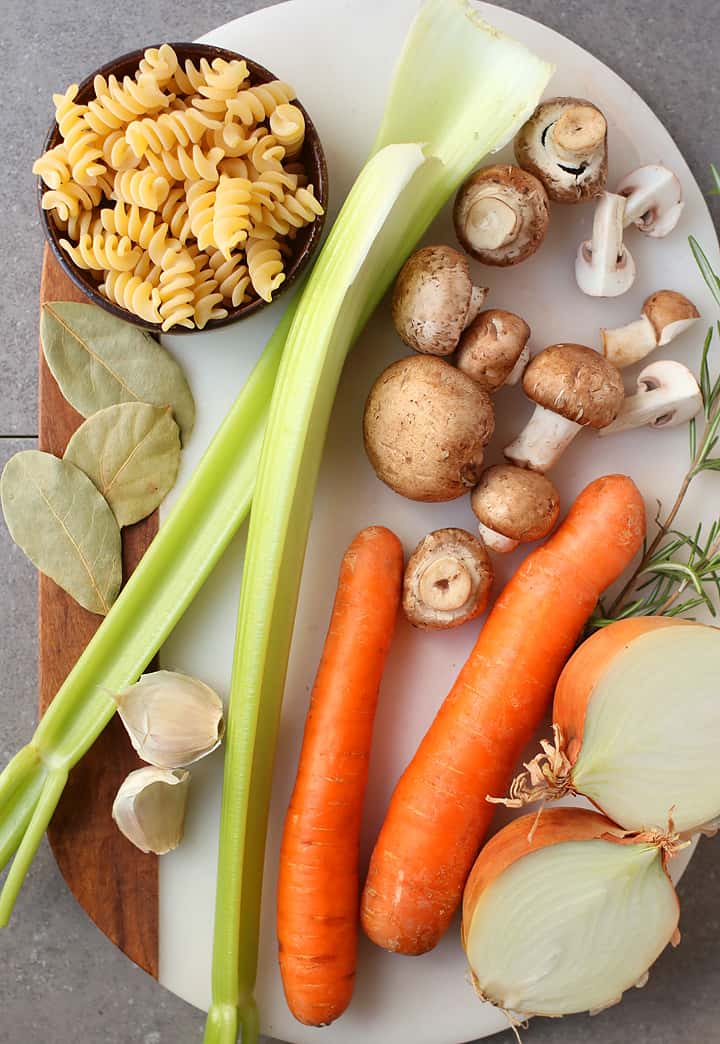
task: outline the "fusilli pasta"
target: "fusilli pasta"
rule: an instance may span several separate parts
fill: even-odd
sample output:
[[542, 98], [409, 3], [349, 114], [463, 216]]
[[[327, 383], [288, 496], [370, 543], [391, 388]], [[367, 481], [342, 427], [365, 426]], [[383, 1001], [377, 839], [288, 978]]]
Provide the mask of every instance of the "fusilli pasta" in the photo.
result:
[[170, 189], [170, 180], [150, 169], [120, 171], [117, 175], [114, 184], [114, 195], [118, 200], [152, 210], [158, 210], [167, 199]]
[[279, 80], [275, 80], [268, 83], [254, 86], [241, 91], [235, 98], [228, 100], [227, 105], [228, 111], [239, 118], [243, 124], [250, 125], [263, 122], [280, 105], [288, 102], [295, 98], [295, 92], [289, 84]]
[[100, 234], [91, 235], [89, 233], [81, 236], [77, 246], [66, 240], [61, 240], [60, 244], [79, 267], [84, 269], [105, 270], [111, 269], [124, 272], [132, 270], [141, 259], [141, 252], [127, 236], [119, 237], [113, 234]]
[[113, 269], [106, 271], [104, 283], [100, 285], [102, 291], [108, 299], [129, 311], [134, 313], [147, 322], [160, 324], [162, 319], [159, 309], [162, 302], [159, 290], [149, 282], [130, 272], [120, 272]]
[[230, 259], [232, 250], [240, 243], [247, 239], [252, 227], [250, 216], [250, 204], [253, 198], [251, 182], [246, 179], [221, 176], [217, 187], [213, 212], [213, 241], [226, 259]]
[[305, 121], [302, 111], [296, 106], [288, 103], [284, 103], [277, 106], [270, 115], [269, 120], [271, 133], [284, 148], [286, 157], [296, 156], [300, 151], [305, 137]]
[[271, 239], [263, 239], [251, 238], [247, 240], [246, 249], [247, 264], [251, 282], [253, 287], [260, 297], [267, 302], [272, 299], [272, 295], [285, 280], [284, 268], [281, 254], [275, 241]]

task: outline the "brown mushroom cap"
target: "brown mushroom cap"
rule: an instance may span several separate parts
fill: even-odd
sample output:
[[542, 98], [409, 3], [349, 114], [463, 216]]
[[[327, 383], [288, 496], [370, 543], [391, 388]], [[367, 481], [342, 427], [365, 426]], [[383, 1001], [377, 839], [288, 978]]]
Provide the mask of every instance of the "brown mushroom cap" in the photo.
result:
[[370, 391], [364, 413], [363, 427], [366, 453], [378, 477], [395, 491], [410, 499], [430, 502], [451, 500], [461, 496], [476, 484], [481, 471], [484, 447], [494, 431], [494, 415], [490, 398], [472, 379], [438, 357], [427, 355], [405, 357], [390, 365], [378, 378]]
[[494, 576], [492, 563], [483, 542], [463, 529], [447, 528], [432, 532], [417, 545], [406, 566], [403, 585], [403, 610], [411, 625], [423, 629], [445, 629], [455, 627], [479, 616], [487, 606]]
[[661, 290], [654, 293], [645, 300], [643, 307], [643, 312], [651, 323], [659, 340], [666, 327], [676, 322], [699, 318], [699, 312], [693, 303], [681, 293], [670, 290]]
[[570, 97], [558, 97], [542, 102], [520, 130], [515, 140], [515, 155], [519, 165], [536, 176], [543, 184], [551, 200], [561, 203], [579, 203], [592, 198], [602, 191], [607, 179], [607, 123], [601, 111], [588, 100]]
[[464, 332], [459, 343], [456, 364], [458, 368], [469, 376], [488, 392], [492, 392], [503, 385], [514, 368], [530, 337], [530, 327], [522, 318], [510, 312], [499, 309], [490, 309], [480, 313]]
[[619, 370], [600, 354], [588, 347], [576, 344], [556, 344], [547, 348], [532, 359], [523, 375], [523, 388], [526, 395], [541, 406], [578, 424], [601, 428], [612, 422], [618, 414], [624, 398], [624, 386]]
[[472, 509], [479, 521], [488, 528], [512, 540], [521, 541], [534, 541], [546, 536], [556, 523], [560, 508], [559, 494], [551, 481], [542, 474], [512, 465], [500, 464], [487, 469], [471, 496]]
[[454, 209], [454, 225], [459, 242], [468, 253], [482, 263], [497, 266], [507, 266], [519, 263], [534, 253], [543, 241], [549, 222], [548, 198], [542, 183], [531, 174], [514, 165], [494, 165], [480, 169], [468, 178], [457, 193]]
[[446, 356], [454, 351], [465, 325], [471, 301], [473, 287], [467, 259], [459, 251], [449, 246], [439, 245], [421, 248], [410, 257], [401, 270], [395, 283], [391, 307], [392, 319], [398, 334], [407, 345], [418, 352]]

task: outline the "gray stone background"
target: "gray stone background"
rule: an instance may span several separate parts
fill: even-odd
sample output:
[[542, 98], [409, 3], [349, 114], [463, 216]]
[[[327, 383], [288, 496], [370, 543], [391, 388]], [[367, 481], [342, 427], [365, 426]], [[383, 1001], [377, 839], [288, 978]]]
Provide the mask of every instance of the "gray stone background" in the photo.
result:
[[[266, 4], [261, 0], [205, 0], [201, 2], [87, 0], [0, 0], [3, 131], [0, 153], [0, 350], [3, 362], [0, 380], [0, 468], [15, 451], [36, 445], [37, 300], [42, 242], [30, 169], [51, 118], [51, 92], [83, 77], [94, 67], [145, 42], [167, 38], [192, 39], [214, 27]], [[87, 919], [65, 887], [47, 848], [43, 846], [20, 898], [12, 924], [0, 934], [0, 1044], [70, 1044], [77, 1039], [108, 1044], [183, 1044], [202, 1040], [203, 1015], [167, 993], [123, 957]], [[716, 0], [637, 0], [633, 3], [572, 0], [503, 0], [499, 3], [544, 22], [593, 52], [635, 87], [670, 129], [701, 184], [709, 186], [709, 162], [720, 163], [720, 6]], [[683, 942], [680, 953], [663, 955], [644, 990], [629, 992], [622, 1005], [596, 1017], [533, 1022], [525, 1038], [533, 1044], [675, 1044], [680, 1041], [719, 1041], [720, 1035], [720, 875], [718, 870], [718, 842], [703, 841], [681, 886]], [[32, 567], [12, 547], [4, 525], [0, 529], [0, 767], [31, 733], [35, 719], [36, 681], [36, 582]], [[712, 200], [714, 217], [720, 219], [720, 197]], [[510, 1032], [495, 1038], [499, 1044], [511, 1044]]]

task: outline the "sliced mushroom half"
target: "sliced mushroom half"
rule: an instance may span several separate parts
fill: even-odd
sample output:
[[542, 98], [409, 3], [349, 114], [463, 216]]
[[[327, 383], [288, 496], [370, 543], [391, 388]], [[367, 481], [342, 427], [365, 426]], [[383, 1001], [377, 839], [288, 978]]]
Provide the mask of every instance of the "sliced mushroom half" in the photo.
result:
[[455, 349], [463, 331], [476, 316], [486, 297], [487, 289], [473, 285], [467, 258], [460, 252], [448, 245], [426, 246], [414, 253], [401, 269], [395, 284], [391, 308], [393, 321], [398, 334], [409, 347], [421, 353], [443, 356], [451, 354]]
[[676, 227], [684, 208], [681, 185], [675, 174], [661, 164], [643, 166], [626, 175], [617, 187], [617, 193], [623, 195], [627, 199], [624, 217], [625, 226], [632, 224], [642, 232], [654, 238], [664, 237]]
[[599, 297], [614, 297], [622, 295], [631, 287], [635, 278], [635, 263], [628, 249], [623, 245], [623, 229], [625, 197], [604, 191], [597, 204], [593, 224], [592, 239], [581, 243], [576, 257], [575, 272], [579, 288], [587, 295]]
[[648, 297], [643, 305], [641, 318], [619, 328], [601, 330], [604, 356], [619, 368], [627, 367], [641, 360], [657, 348], [668, 344], [698, 321], [699, 313], [694, 304], [681, 293], [669, 290], [660, 290]]
[[692, 419], [703, 407], [702, 393], [695, 378], [688, 368], [674, 360], [659, 360], [643, 369], [637, 379], [637, 393], [626, 398], [616, 419], [600, 431], [600, 435], [610, 435], [640, 427], [667, 428], [685, 423]]
[[493, 581], [493, 567], [482, 540], [461, 529], [447, 528], [432, 532], [419, 543], [408, 561], [404, 576], [403, 595], [403, 607], [406, 617], [413, 626], [423, 629], [446, 629], [458, 626], [479, 616], [487, 606]]
[[454, 225], [459, 242], [468, 253], [484, 264], [496, 266], [510, 266], [523, 261], [535, 252], [543, 241], [549, 222], [548, 198], [541, 182], [530, 173], [511, 165], [496, 165], [480, 169], [467, 179], [457, 193], [454, 210]]
[[558, 344], [545, 349], [532, 359], [523, 376], [523, 391], [536, 405], [533, 414], [521, 433], [503, 452], [511, 463], [544, 473], [553, 466], [584, 425], [600, 429], [611, 423], [619, 413], [624, 397], [624, 388], [620, 372], [600, 354], [588, 347], [576, 344]]
[[557, 97], [541, 103], [520, 130], [515, 141], [515, 154], [518, 164], [542, 181], [551, 200], [560, 203], [579, 203], [592, 198], [604, 189], [607, 177], [607, 122], [602, 112], [588, 100], [570, 97]]

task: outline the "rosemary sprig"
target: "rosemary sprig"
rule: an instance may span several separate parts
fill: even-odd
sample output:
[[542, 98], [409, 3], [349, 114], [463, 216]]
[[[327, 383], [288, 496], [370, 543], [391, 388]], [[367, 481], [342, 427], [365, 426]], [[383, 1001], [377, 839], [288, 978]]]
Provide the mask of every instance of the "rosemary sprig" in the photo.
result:
[[[720, 471], [720, 456], [717, 451], [720, 434], [720, 376], [712, 377], [709, 357], [715, 334], [720, 341], [720, 322], [709, 328], [703, 346], [699, 377], [699, 383], [703, 397], [703, 427], [700, 433], [694, 417], [689, 424], [690, 465], [683, 478], [673, 505], [664, 517], [660, 503], [655, 521], [656, 533], [651, 542], [645, 544], [640, 562], [615, 599], [608, 606], [601, 602], [589, 625], [590, 630], [598, 629], [616, 620], [644, 615], [684, 616], [703, 604], [714, 617], [718, 612], [716, 602], [720, 602], [720, 517], [706, 531], [700, 523], [693, 533], [684, 533], [672, 527], [694, 477], [704, 472]], [[704, 279], [720, 306], [720, 279], [697, 241], [690, 236], [690, 246]], [[713, 166], [713, 176], [720, 193], [720, 172]]]

